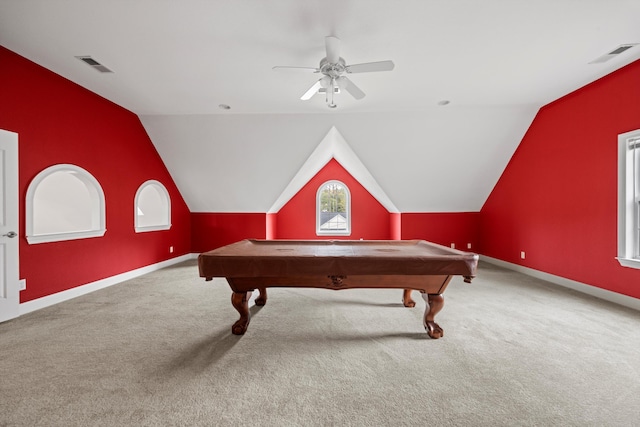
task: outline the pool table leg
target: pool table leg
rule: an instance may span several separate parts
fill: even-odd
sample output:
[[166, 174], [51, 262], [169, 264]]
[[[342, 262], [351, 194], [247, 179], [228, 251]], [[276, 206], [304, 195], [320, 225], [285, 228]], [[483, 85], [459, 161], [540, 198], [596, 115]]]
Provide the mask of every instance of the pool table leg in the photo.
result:
[[258, 288], [259, 292], [258, 296], [255, 300], [255, 304], [258, 306], [263, 306], [266, 304], [267, 300], [267, 293], [266, 288]]
[[243, 335], [246, 331], [248, 327], [250, 320], [250, 314], [248, 306], [248, 301], [251, 295], [251, 292], [233, 292], [231, 298], [232, 305], [233, 305], [240, 315], [240, 319], [236, 321], [232, 327], [232, 333], [236, 335]]
[[416, 303], [415, 302], [411, 297], [411, 295], [412, 289], [404, 289], [403, 296], [403, 305], [410, 308], [415, 307]]
[[441, 338], [444, 334], [443, 329], [434, 321], [435, 315], [444, 307], [444, 297], [440, 294], [432, 294], [422, 293], [422, 297], [425, 301], [426, 305], [423, 323], [428, 335], [433, 339]]

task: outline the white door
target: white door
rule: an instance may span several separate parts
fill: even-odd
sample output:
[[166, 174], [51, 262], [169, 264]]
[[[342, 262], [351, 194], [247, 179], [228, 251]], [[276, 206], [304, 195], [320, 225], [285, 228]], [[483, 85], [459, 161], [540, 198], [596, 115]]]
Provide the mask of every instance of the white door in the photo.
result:
[[18, 256], [18, 154], [18, 134], [0, 129], [0, 322], [17, 317], [19, 313]]

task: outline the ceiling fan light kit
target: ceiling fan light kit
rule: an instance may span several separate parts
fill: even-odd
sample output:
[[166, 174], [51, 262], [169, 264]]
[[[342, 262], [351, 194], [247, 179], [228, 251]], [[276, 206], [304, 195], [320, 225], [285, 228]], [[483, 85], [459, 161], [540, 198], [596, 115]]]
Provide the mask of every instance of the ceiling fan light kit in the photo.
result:
[[334, 95], [339, 94], [344, 90], [354, 97], [357, 100], [364, 98], [366, 94], [349, 79], [344, 74], [384, 71], [391, 71], [394, 67], [394, 63], [390, 60], [366, 63], [347, 65], [344, 59], [339, 55], [340, 51], [340, 39], [328, 35], [325, 39], [326, 57], [321, 60], [318, 68], [287, 66], [275, 66], [274, 69], [298, 69], [311, 70], [315, 73], [320, 73], [324, 75], [301, 96], [300, 100], [309, 100], [314, 95], [318, 93], [324, 93], [326, 102], [329, 108], [336, 108], [337, 106], [334, 101]]

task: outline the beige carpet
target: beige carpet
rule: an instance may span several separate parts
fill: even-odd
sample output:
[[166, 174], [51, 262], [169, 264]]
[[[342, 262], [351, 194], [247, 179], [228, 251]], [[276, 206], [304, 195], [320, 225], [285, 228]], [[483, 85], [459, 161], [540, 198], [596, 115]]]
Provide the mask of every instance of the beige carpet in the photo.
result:
[[0, 426], [382, 426], [640, 426], [640, 313], [573, 292], [526, 276], [483, 263], [472, 285], [455, 278], [445, 294], [445, 306], [437, 319], [446, 332], [441, 340], [429, 340], [421, 325], [424, 303], [416, 292], [416, 309], [402, 308], [400, 290], [351, 290], [271, 289], [266, 307], [252, 307], [253, 318], [246, 336], [233, 336], [229, 329], [238, 316], [230, 302], [231, 291], [223, 280], [206, 282], [198, 277], [194, 260], [0, 324]]

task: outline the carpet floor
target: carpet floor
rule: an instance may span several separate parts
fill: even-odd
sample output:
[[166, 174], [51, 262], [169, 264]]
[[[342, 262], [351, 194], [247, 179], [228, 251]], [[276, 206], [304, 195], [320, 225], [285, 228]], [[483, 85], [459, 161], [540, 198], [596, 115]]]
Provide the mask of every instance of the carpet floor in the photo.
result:
[[401, 303], [402, 290], [270, 289], [266, 307], [251, 307], [252, 321], [245, 336], [233, 336], [229, 329], [238, 316], [230, 301], [231, 290], [222, 278], [208, 283], [198, 277], [196, 261], [188, 261], [0, 324], [0, 426], [414, 426], [640, 426], [640, 313], [483, 262], [472, 285], [454, 277], [445, 294], [445, 306], [436, 319], [446, 332], [442, 339], [430, 340], [422, 326], [424, 302], [415, 291], [416, 308], [406, 309]]

